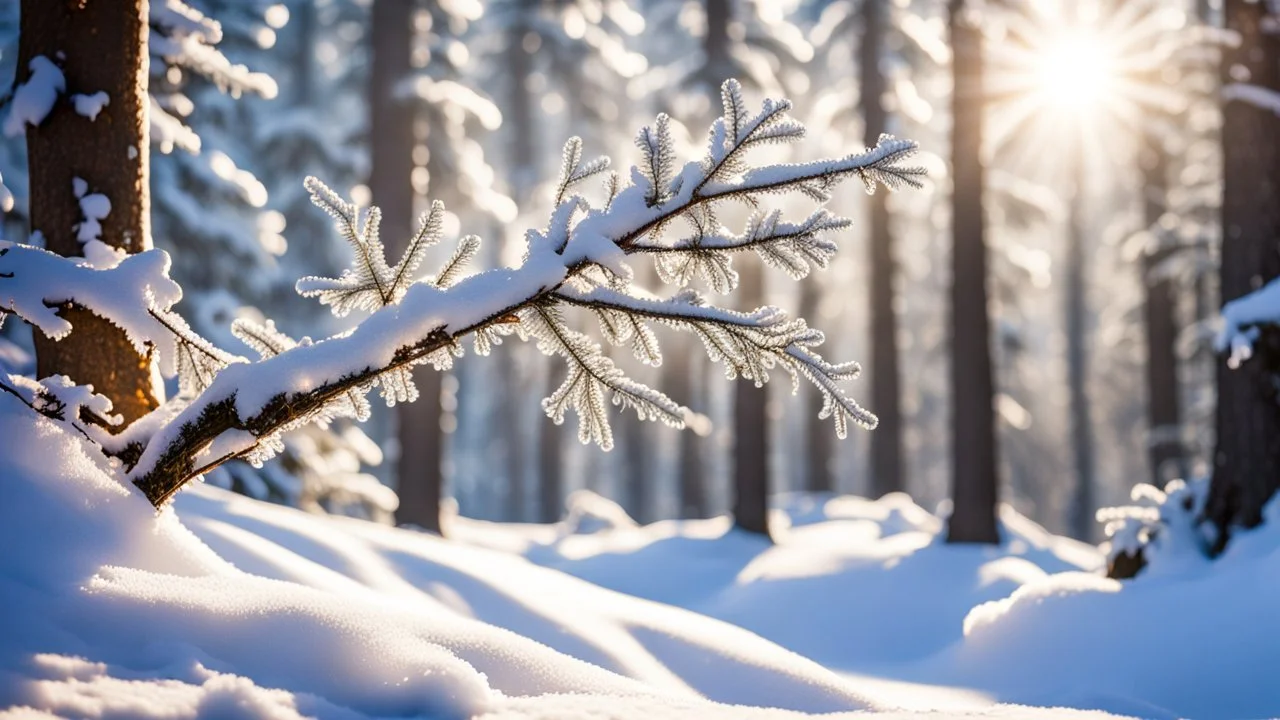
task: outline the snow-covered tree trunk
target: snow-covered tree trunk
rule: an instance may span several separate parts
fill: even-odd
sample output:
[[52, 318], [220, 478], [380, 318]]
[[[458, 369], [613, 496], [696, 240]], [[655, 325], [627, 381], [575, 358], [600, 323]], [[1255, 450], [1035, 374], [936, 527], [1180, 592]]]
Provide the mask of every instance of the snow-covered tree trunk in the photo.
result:
[[1155, 234], [1157, 246], [1143, 256], [1141, 267], [1144, 295], [1143, 317], [1145, 330], [1148, 436], [1148, 455], [1153, 485], [1162, 489], [1169, 480], [1186, 477], [1182, 432], [1178, 354], [1177, 291], [1174, 280], [1164, 268], [1174, 251], [1163, 236], [1160, 221], [1167, 209], [1169, 153], [1157, 132], [1148, 132], [1141, 159], [1144, 190], [1144, 222], [1148, 232]]
[[[97, 240], [135, 254], [151, 247], [147, 105], [148, 5], [146, 0], [81, 3], [26, 0], [22, 1], [18, 83], [52, 83], [56, 75], [63, 81], [46, 116], [27, 126], [31, 229], [42, 233], [47, 249], [65, 256], [83, 256], [89, 234], [81, 231], [82, 222], [98, 222]], [[66, 306], [61, 313], [75, 328], [69, 336], [56, 342], [36, 333], [37, 365], [40, 378], [62, 373], [110, 398], [116, 411], [128, 424], [158, 406], [164, 393], [150, 357], [141, 357], [118, 327], [84, 309]], [[92, 213], [103, 217], [86, 218], [86, 208]]]
[[[1218, 402], [1213, 474], [1205, 514], [1220, 529], [1213, 551], [1218, 553], [1226, 546], [1232, 526], [1252, 527], [1263, 521], [1262, 509], [1280, 485], [1280, 411], [1275, 380], [1280, 369], [1280, 331], [1264, 327], [1253, 344], [1253, 358], [1232, 369], [1222, 357], [1217, 368]], [[1240, 100], [1227, 100], [1224, 107], [1223, 137], [1224, 171], [1220, 288], [1224, 304], [1241, 297], [1280, 275], [1280, 118], [1270, 110]], [[1227, 0], [1224, 9], [1227, 29], [1239, 35], [1240, 43], [1223, 51], [1222, 76], [1225, 85], [1246, 77], [1251, 85], [1280, 91], [1280, 33], [1275, 32], [1276, 19], [1265, 3]]]
[[[898, 323], [894, 303], [897, 269], [886, 194], [875, 194], [869, 197], [869, 266], [872, 403], [880, 422], [871, 439], [871, 495], [877, 498], [905, 487], [905, 470], [902, 451], [902, 424], [899, 357], [897, 350]], [[863, 0], [861, 11], [859, 55], [861, 106], [864, 123], [864, 141], [868, 147], [874, 146], [880, 135], [888, 130], [883, 100], [886, 88], [880, 65], [883, 49], [885, 14], [889, 4]]]
[[995, 543], [999, 541], [995, 512], [998, 495], [998, 484], [990, 321], [988, 313], [988, 254], [983, 203], [985, 175], [981, 155], [983, 131], [983, 40], [978, 18], [963, 0], [951, 0], [949, 9], [954, 72], [952, 151], [952, 277], [950, 298], [952, 363], [951, 372], [952, 406], [952, 493], [953, 509], [948, 528], [948, 542]]
[[[371, 30], [372, 60], [370, 92], [371, 192], [383, 211], [384, 232], [401, 246], [391, 248], [395, 252], [403, 252], [405, 243], [411, 238], [414, 195], [411, 177], [413, 169], [414, 117], [412, 105], [396, 95], [396, 86], [412, 72], [410, 60], [415, 4], [412, 0], [376, 0], [373, 5]], [[414, 370], [414, 380], [422, 396], [419, 402], [401, 404], [397, 409], [399, 457], [397, 463], [398, 493], [401, 501], [396, 514], [397, 522], [412, 524], [437, 533], [441, 531], [439, 518], [440, 498], [443, 488], [440, 416], [441, 374], [428, 367], [419, 367]]]

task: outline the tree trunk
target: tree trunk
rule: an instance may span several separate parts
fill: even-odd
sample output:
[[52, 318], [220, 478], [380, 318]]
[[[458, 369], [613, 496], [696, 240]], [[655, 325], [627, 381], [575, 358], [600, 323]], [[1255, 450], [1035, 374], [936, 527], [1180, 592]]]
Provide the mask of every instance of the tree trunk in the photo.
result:
[[[84, 254], [74, 228], [84, 219], [73, 189], [73, 178], [87, 182], [88, 192], [107, 196], [111, 212], [102, 222], [101, 241], [134, 254], [150, 248], [149, 137], [147, 116], [148, 0], [78, 3], [49, 0], [22, 0], [17, 82], [28, 80], [30, 60], [41, 55], [61, 66], [67, 90], [41, 124], [27, 129], [31, 230], [43, 233], [47, 250], [69, 257]], [[75, 328], [69, 336], [56, 343], [35, 332], [38, 376], [66, 375], [108, 397], [127, 425], [161, 404], [164, 390], [150, 357], [140, 357], [119, 328], [83, 309], [70, 307], [61, 313]], [[110, 99], [94, 121], [78, 114], [69, 100], [71, 94], [89, 94], [104, 90]]]
[[1073, 161], [1073, 186], [1069, 209], [1064, 296], [1070, 424], [1073, 460], [1076, 473], [1076, 482], [1069, 512], [1069, 526], [1076, 539], [1087, 541], [1093, 536], [1095, 526], [1095, 455], [1092, 428], [1091, 402], [1088, 392], [1089, 351], [1087, 345], [1087, 330], [1088, 314], [1084, 238], [1084, 206], [1085, 180], [1080, 161], [1077, 156]]
[[[1262, 522], [1262, 509], [1280, 484], [1280, 406], [1277, 402], [1276, 376], [1280, 369], [1280, 331], [1271, 328], [1264, 330], [1255, 345], [1254, 357], [1235, 369], [1227, 367], [1225, 359], [1219, 359], [1217, 371], [1218, 398], [1214, 468], [1205, 514], [1220, 529], [1213, 551], [1223, 550], [1233, 526], [1253, 527]], [[1223, 131], [1224, 174], [1220, 287], [1223, 302], [1235, 300], [1280, 275], [1280, 164], [1280, 119], [1273, 112], [1239, 101], [1230, 101], [1224, 106]], [[1239, 46], [1224, 48], [1221, 76], [1224, 83], [1239, 82], [1243, 75], [1253, 85], [1280, 91], [1280, 35], [1266, 32], [1267, 5], [1243, 0], [1226, 0], [1224, 11], [1227, 29], [1240, 35]]]
[[[829, 422], [818, 418], [824, 403], [822, 395], [813, 388], [806, 388], [803, 392], [804, 404], [802, 422], [804, 427], [805, 473], [804, 489], [813, 493], [828, 493], [834, 491], [835, 486], [832, 468], [832, 460], [834, 456], [834, 434]], [[816, 324], [821, 311], [822, 287], [813, 277], [801, 283], [800, 316]]]
[[[413, 231], [414, 194], [411, 179], [413, 169], [414, 115], [412, 104], [395, 96], [395, 86], [411, 72], [410, 60], [415, 3], [411, 0], [374, 0], [370, 36], [372, 47], [370, 98], [371, 162], [370, 190], [374, 201], [382, 210], [381, 232], [392, 257], [401, 255]], [[412, 374], [421, 396], [417, 401], [397, 406], [397, 434], [400, 452], [397, 464], [397, 490], [401, 500], [395, 518], [399, 524], [410, 524], [440, 534], [440, 499], [443, 487], [440, 412], [441, 374], [428, 366], [418, 366]]]
[[952, 0], [949, 7], [954, 77], [952, 146], [953, 186], [951, 316], [952, 456], [952, 490], [953, 510], [948, 526], [948, 542], [999, 543], [995, 512], [998, 495], [998, 484], [994, 405], [994, 390], [987, 280], [988, 266], [983, 202], [984, 172], [981, 156], [983, 117], [983, 39], [976, 17], [967, 11], [964, 0]]
[[[1146, 369], [1148, 434], [1148, 453], [1152, 483], [1162, 489], [1170, 479], [1186, 477], [1182, 432], [1177, 344], [1178, 327], [1176, 318], [1177, 294], [1172, 278], [1161, 274], [1161, 267], [1172, 255], [1171, 249], [1158, 247], [1143, 256], [1144, 318], [1147, 365]], [[1156, 234], [1160, 245], [1164, 244], [1160, 222], [1167, 206], [1169, 156], [1160, 138], [1148, 132], [1142, 160], [1145, 192], [1144, 221], [1149, 232]]]
[[[699, 434], [692, 427], [677, 431], [677, 457], [676, 461], [677, 483], [680, 494], [680, 518], [690, 519], [707, 517], [709, 513], [706, 471], [702, 458], [702, 451], [705, 435]], [[703, 376], [703, 367], [694, 354], [686, 338], [673, 339], [670, 350], [664, 356], [664, 387], [669, 389], [671, 397], [693, 409], [705, 406], [706, 394], [692, 381]], [[665, 433], [670, 429], [663, 427], [658, 431]]]
[[296, 37], [293, 62], [294, 66], [294, 105], [306, 108], [316, 101], [316, 62], [317, 10], [312, 0], [303, 0], [291, 4], [290, 11], [292, 29]]
[[729, 29], [733, 14], [733, 0], [704, 0], [704, 9], [706, 20], [706, 32], [703, 38], [704, 62], [704, 71], [708, 84], [715, 87], [728, 78], [728, 74], [732, 73], [731, 40]]
[[[534, 56], [524, 45], [524, 40], [532, 25], [530, 21], [537, 8], [537, 0], [519, 0], [517, 20], [509, 31], [506, 61], [510, 95], [504, 112], [511, 127], [512, 186], [517, 203], [525, 207], [538, 178], [537, 138], [535, 134], [534, 103], [528, 88], [528, 81], [533, 69]], [[560, 428], [543, 420], [537, 427], [535, 448], [540, 517], [543, 522], [554, 522], [560, 518], [563, 500], [563, 464]], [[558, 366], [550, 357], [541, 363], [544, 373], [541, 397], [550, 396], [559, 385]]]
[[[870, 197], [870, 273], [871, 357], [870, 376], [872, 399], [871, 407], [880, 421], [871, 438], [871, 495], [876, 498], [905, 488], [905, 468], [903, 462], [899, 355], [896, 347], [898, 331], [894, 287], [897, 274], [887, 203], [887, 193], [879, 192]], [[864, 121], [864, 144], [873, 148], [887, 127], [887, 115], [883, 106], [885, 80], [880, 68], [887, 3], [864, 0], [861, 9], [861, 41], [859, 47], [859, 60], [861, 87], [861, 105]]]
[[[730, 469], [733, 488], [733, 513], [736, 526], [747, 531], [770, 537], [768, 517], [769, 475], [769, 441], [766, 387], [757, 387], [752, 380], [738, 379], [734, 385], [734, 430], [732, 464]], [[764, 293], [762, 269], [753, 257], [739, 265], [740, 281], [739, 290], [747, 307], [756, 307], [762, 304]]]
[[617, 421], [623, 434], [621, 460], [623, 464], [622, 475], [627, 499], [626, 508], [631, 517], [641, 524], [649, 522], [651, 518], [653, 499], [653, 477], [649, 470], [650, 461], [653, 449], [647, 439], [647, 423], [635, 417], [627, 416]]
[[[542, 522], [547, 523], [555, 522], [561, 518], [564, 500], [563, 464], [560, 427], [543, 418], [539, 428], [538, 441], [538, 483], [541, 517]], [[546, 392], [545, 396], [549, 396], [560, 384], [557, 376], [558, 368], [551, 357], [545, 364], [547, 375], [545, 383]]]

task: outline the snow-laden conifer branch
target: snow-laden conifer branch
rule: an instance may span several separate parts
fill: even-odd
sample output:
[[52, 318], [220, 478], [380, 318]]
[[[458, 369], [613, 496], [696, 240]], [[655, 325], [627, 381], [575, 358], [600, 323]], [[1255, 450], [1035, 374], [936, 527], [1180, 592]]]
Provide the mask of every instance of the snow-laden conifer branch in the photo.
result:
[[[746, 313], [710, 306], [694, 290], [686, 290], [670, 300], [655, 300], [636, 297], [609, 288], [597, 287], [585, 292], [565, 286], [556, 293], [556, 298], [565, 302], [590, 308], [599, 314], [606, 337], [616, 333], [617, 317], [626, 317], [643, 328], [642, 319], [649, 319], [697, 336], [703, 342], [711, 361], [724, 363], [728, 379], [746, 378], [760, 386], [769, 379], [769, 371], [779, 366], [789, 374], [795, 386], [802, 377], [814, 384], [824, 397], [823, 419], [833, 418], [839, 438], [846, 437], [849, 420], [868, 428], [874, 428], [878, 420], [845, 394], [838, 383], [856, 378], [861, 370], [856, 363], [830, 364], [813, 350], [825, 340], [821, 332], [808, 326], [802, 318], [790, 318], [778, 308], [765, 307]], [[607, 325], [604, 318], [612, 316]]]
[[835, 216], [821, 208], [800, 224], [781, 221], [781, 211], [777, 210], [767, 213], [755, 212], [749, 220], [744, 233], [734, 234], [721, 227], [712, 234], [699, 234], [668, 244], [650, 242], [633, 244], [627, 249], [627, 253], [646, 253], [655, 255], [659, 276], [665, 282], [685, 286], [700, 278], [706, 279], [716, 293], [729, 293], [736, 287], [738, 277], [731, 264], [730, 252], [753, 250], [767, 263], [784, 271], [797, 281], [807, 276], [813, 266], [826, 268], [838, 248], [824, 233], [845, 228], [852, 224], [849, 219]]
[[543, 401], [543, 408], [557, 425], [563, 423], [566, 410], [574, 410], [580, 418], [579, 439], [584, 443], [594, 443], [606, 450], [613, 449], [613, 440], [604, 397], [611, 396], [613, 404], [624, 409], [633, 409], [642, 420], [660, 420], [671, 427], [684, 428], [684, 409], [664, 394], [628, 378], [601, 349], [599, 345], [586, 336], [568, 328], [552, 303], [539, 303], [522, 311], [520, 325], [523, 331], [536, 339], [540, 350], [563, 357], [569, 365], [568, 375], [560, 387]]
[[[393, 268], [386, 261], [374, 210], [365, 215], [317, 181], [307, 181], [316, 203], [330, 213], [355, 252], [355, 262], [339, 279], [309, 278], [299, 282], [299, 292], [317, 297], [340, 315], [358, 307], [373, 312], [350, 332], [318, 341], [292, 343], [265, 328], [239, 330], [266, 351], [258, 362], [227, 364], [208, 388], [150, 435], [129, 476], [159, 506], [189, 479], [233, 457], [260, 459], [273, 451], [282, 430], [338, 414], [359, 414], [365, 392], [380, 384], [387, 403], [413, 399], [409, 369], [426, 361], [443, 368], [462, 352], [461, 337], [474, 334], [476, 353], [483, 354], [514, 330], [567, 362], [566, 382], [543, 403], [552, 420], [561, 421], [568, 409], [579, 413], [581, 439], [610, 445], [606, 398], [645, 417], [681, 426], [685, 411], [675, 401], [628, 378], [589, 338], [570, 328], [560, 317], [559, 305], [589, 307], [601, 321], [609, 342], [629, 342], [643, 362], [662, 361], [651, 321], [700, 336], [713, 360], [725, 362], [726, 375], [763, 383], [776, 367], [813, 383], [827, 399], [822, 417], [832, 417], [841, 436], [850, 420], [871, 427], [876, 419], [841, 391], [839, 383], [857, 376], [856, 364], [830, 364], [815, 352], [823, 334], [771, 307], [744, 314], [713, 307], [687, 289], [669, 301], [649, 299], [631, 284], [630, 256], [647, 253], [664, 258], [752, 250], [798, 277], [828, 261], [835, 246], [821, 236], [848, 223], [819, 210], [801, 223], [786, 223], [777, 212], [760, 211], [740, 236], [723, 229], [715, 215], [721, 202], [745, 200], [759, 207], [769, 194], [797, 192], [823, 203], [836, 183], [852, 177], [893, 187], [916, 184], [921, 171], [903, 164], [916, 145], [885, 136], [876, 148], [836, 159], [796, 164], [751, 166], [746, 149], [798, 137], [802, 128], [786, 116], [786, 102], [768, 102], [758, 114], [748, 117], [736, 86], [725, 85], [726, 113], [712, 129], [707, 158], [677, 167], [666, 116], [637, 138], [643, 155], [626, 185], [610, 173], [607, 202], [598, 206], [571, 190], [579, 181], [606, 170], [604, 161], [582, 164], [580, 142], [567, 145], [554, 209], [545, 228], [527, 233], [528, 252], [518, 268], [492, 270], [458, 279], [476, 241], [468, 239], [434, 279], [416, 279], [420, 249], [440, 235], [429, 215], [404, 258]], [[667, 242], [661, 233], [678, 219], [695, 228], [695, 237]], [[668, 280], [683, 287], [698, 273], [669, 273]]]

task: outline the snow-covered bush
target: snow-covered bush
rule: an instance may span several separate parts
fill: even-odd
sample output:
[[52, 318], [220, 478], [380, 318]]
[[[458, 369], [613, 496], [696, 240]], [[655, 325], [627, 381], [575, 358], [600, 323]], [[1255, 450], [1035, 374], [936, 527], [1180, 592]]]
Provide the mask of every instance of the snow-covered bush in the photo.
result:
[[1107, 542], [1104, 546], [1107, 558], [1108, 576], [1115, 578], [1129, 578], [1151, 565], [1160, 563], [1158, 559], [1190, 556], [1206, 557], [1213, 539], [1214, 529], [1211, 523], [1205, 523], [1203, 513], [1210, 483], [1207, 478], [1188, 482], [1172, 480], [1163, 491], [1153, 485], [1137, 484], [1131, 492], [1132, 505], [1099, 509], [1097, 520], [1104, 524]]
[[[750, 251], [798, 279], [829, 262], [837, 247], [826, 235], [851, 223], [820, 208], [798, 223], [762, 206], [771, 194], [797, 193], [823, 205], [838, 182], [857, 177], [866, 187], [916, 185], [920, 169], [903, 165], [916, 144], [886, 136], [875, 148], [836, 159], [754, 167], [747, 158], [752, 149], [802, 138], [804, 126], [788, 117], [789, 101], [766, 101], [759, 112], [749, 114], [737, 82], [727, 81], [722, 91], [724, 114], [711, 125], [705, 156], [678, 166], [666, 115], [636, 136], [642, 159], [625, 178], [610, 171], [607, 157], [583, 163], [581, 142], [574, 137], [566, 145], [553, 209], [545, 227], [527, 232], [527, 251], [521, 265], [466, 276], [466, 264], [479, 250], [479, 238], [463, 237], [450, 259], [432, 276], [418, 279], [426, 249], [442, 239], [443, 205], [435, 203], [394, 265], [385, 258], [376, 207], [363, 212], [314, 179], [306, 181], [315, 203], [330, 213], [356, 258], [339, 278], [307, 277], [297, 287], [341, 315], [357, 309], [371, 313], [352, 330], [318, 341], [290, 338], [267, 323], [238, 320], [232, 330], [262, 356], [255, 362], [224, 352], [194, 333], [171, 311], [182, 292], [167, 276], [168, 256], [158, 249], [127, 257], [115, 267], [96, 267], [26, 246], [7, 245], [0, 257], [0, 304], [53, 337], [68, 332], [67, 322], [49, 308], [76, 303], [121, 327], [140, 352], [157, 352], [163, 373], [179, 376], [179, 396], [100, 445], [157, 507], [186, 483], [236, 458], [260, 464], [283, 449], [283, 432], [340, 417], [368, 418], [368, 393], [376, 387], [389, 405], [417, 399], [410, 369], [424, 363], [444, 370], [463, 354], [462, 338], [470, 334], [480, 356], [511, 334], [535, 341], [541, 352], [559, 357], [567, 366], [567, 379], [542, 405], [557, 424], [572, 410], [579, 415], [579, 439], [609, 449], [613, 441], [605, 403], [633, 410], [642, 418], [682, 427], [686, 410], [668, 396], [630, 379], [591, 338], [570, 328], [564, 314], [575, 309], [598, 321], [602, 335], [612, 344], [629, 346], [641, 362], [657, 365], [663, 360], [653, 324], [688, 332], [702, 339], [712, 360], [723, 364], [727, 376], [763, 384], [775, 368], [811, 382], [825, 398], [822, 413], [843, 437], [850, 422], [871, 427], [876, 419], [846, 394], [839, 384], [858, 375], [856, 363], [831, 363], [816, 353], [823, 333], [771, 306], [744, 313], [713, 306], [689, 285], [705, 281], [718, 292], [730, 292], [738, 282], [731, 255]], [[652, 255], [661, 278], [678, 290], [666, 299], [631, 286], [633, 258]], [[729, 202], [744, 202], [757, 209], [741, 234], [719, 225], [716, 209]], [[603, 178], [603, 200], [592, 201], [580, 193], [584, 180]]]

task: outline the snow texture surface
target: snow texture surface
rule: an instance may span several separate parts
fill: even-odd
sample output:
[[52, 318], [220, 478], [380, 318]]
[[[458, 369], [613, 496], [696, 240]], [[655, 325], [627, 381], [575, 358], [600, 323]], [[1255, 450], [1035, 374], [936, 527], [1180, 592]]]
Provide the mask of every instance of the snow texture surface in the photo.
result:
[[[0, 555], [0, 596], [5, 626], [0, 638], [0, 703], [14, 717], [165, 718], [370, 718], [374, 717], [491, 718], [792, 718], [818, 711], [853, 717], [884, 705], [860, 693], [852, 682], [744, 630], [677, 608], [617, 594], [511, 555], [357, 521], [318, 517], [204, 487], [185, 494], [158, 515], [139, 493], [101, 465], [92, 449], [55, 422], [37, 417], [10, 395], [0, 394], [0, 451], [7, 460], [0, 514], [0, 543], [24, 550]], [[980, 712], [986, 718], [1103, 718], [1105, 714], [995, 706]], [[954, 712], [884, 711], [884, 719], [952, 717]]]

